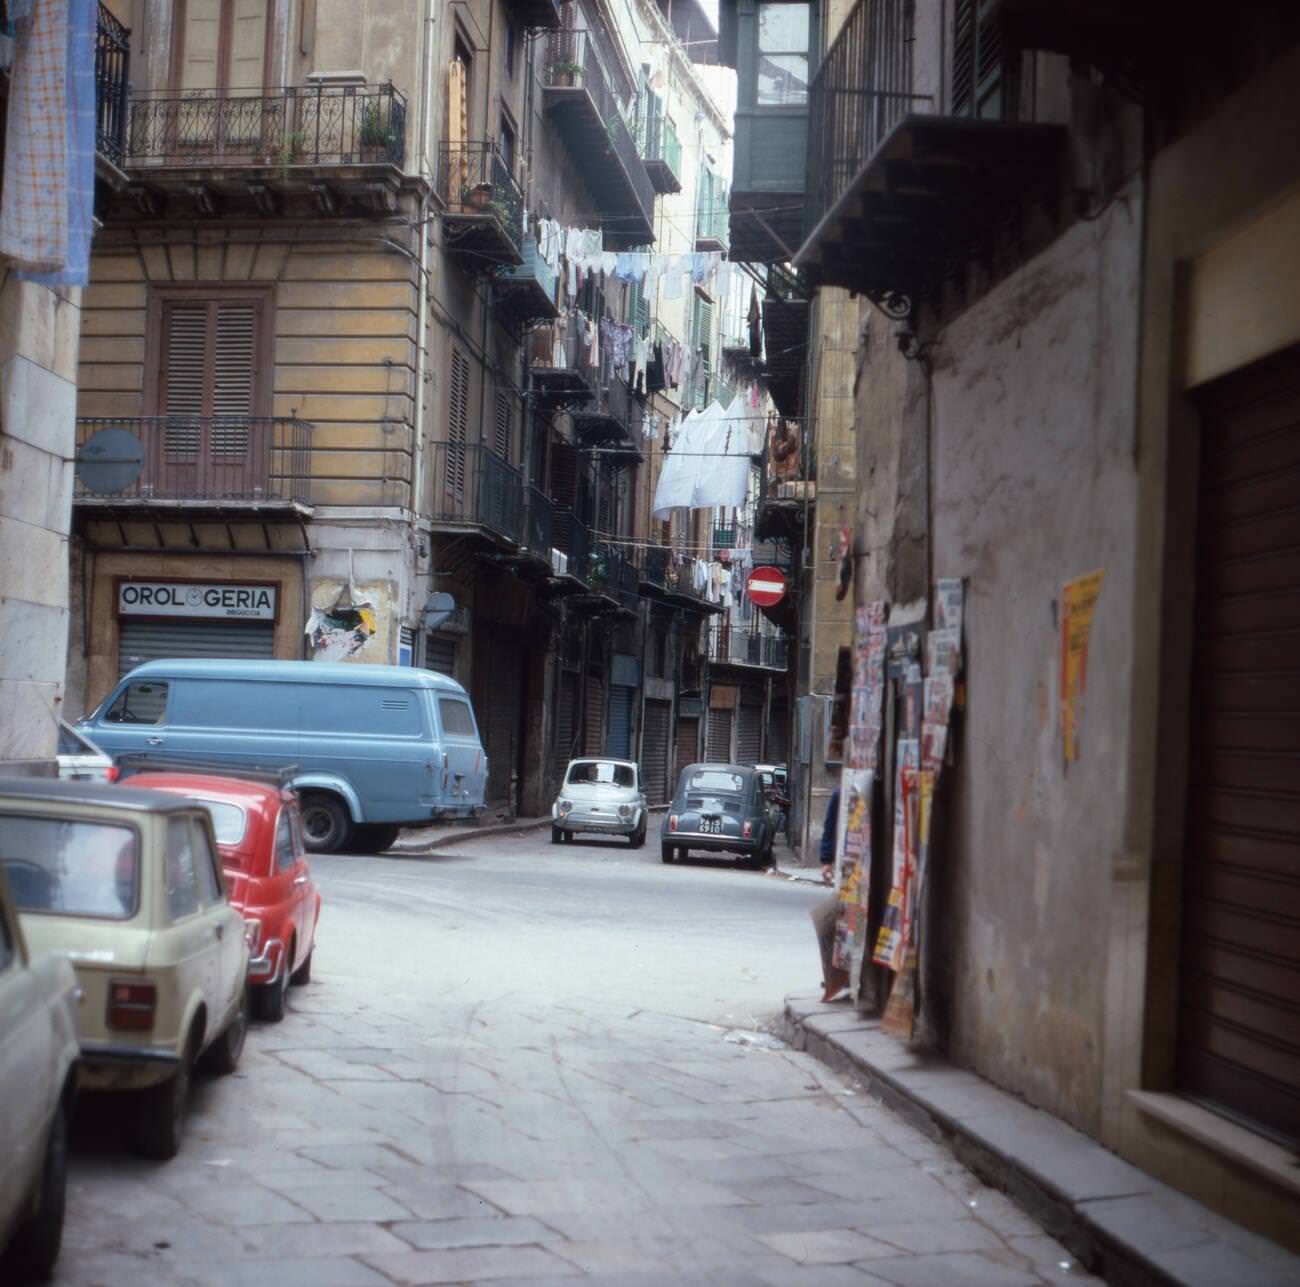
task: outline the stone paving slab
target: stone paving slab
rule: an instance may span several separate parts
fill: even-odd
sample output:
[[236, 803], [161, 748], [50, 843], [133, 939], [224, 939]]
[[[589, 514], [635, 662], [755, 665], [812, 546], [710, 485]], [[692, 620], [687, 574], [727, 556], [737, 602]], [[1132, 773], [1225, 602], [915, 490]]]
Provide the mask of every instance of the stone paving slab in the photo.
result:
[[[878, 1024], [812, 997], [791, 996], [786, 1000], [785, 1029], [795, 1048], [810, 1050], [836, 1068], [859, 1076], [870, 1093], [927, 1136], [953, 1146], [961, 1158], [1008, 1190], [1037, 1221], [1108, 1281], [1201, 1287], [1296, 1287], [1300, 1282], [1300, 1258], [1219, 1216], [1138, 1169], [1057, 1118], [1033, 1108], [971, 1073], [917, 1053], [879, 1031]], [[871, 1272], [901, 1287], [926, 1287], [932, 1282], [1011, 1285], [1016, 1278], [988, 1277], [987, 1261], [972, 1261], [954, 1245], [952, 1255], [916, 1258], [894, 1269], [871, 1265]], [[871, 1180], [852, 1167], [842, 1177], [809, 1175], [808, 1182], [842, 1194], [865, 1191]], [[1006, 1241], [1011, 1252], [1042, 1251], [1034, 1236], [1023, 1233]], [[997, 1231], [988, 1201], [980, 1218]], [[953, 1235], [951, 1227], [928, 1235], [938, 1242]], [[919, 1264], [946, 1276], [926, 1280]], [[886, 1226], [872, 1229], [873, 1236], [889, 1241]], [[1058, 1266], [1070, 1280], [1068, 1259]], [[923, 1238], [909, 1249], [925, 1251]]]

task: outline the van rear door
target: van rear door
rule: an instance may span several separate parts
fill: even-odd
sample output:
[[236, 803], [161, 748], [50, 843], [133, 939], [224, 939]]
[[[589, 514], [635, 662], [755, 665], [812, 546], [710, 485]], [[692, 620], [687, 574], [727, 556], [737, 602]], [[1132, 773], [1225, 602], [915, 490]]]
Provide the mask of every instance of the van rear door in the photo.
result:
[[434, 695], [443, 742], [443, 763], [442, 786], [443, 808], [460, 813], [468, 813], [483, 805], [487, 774], [487, 764], [469, 699], [459, 692], [436, 691]]

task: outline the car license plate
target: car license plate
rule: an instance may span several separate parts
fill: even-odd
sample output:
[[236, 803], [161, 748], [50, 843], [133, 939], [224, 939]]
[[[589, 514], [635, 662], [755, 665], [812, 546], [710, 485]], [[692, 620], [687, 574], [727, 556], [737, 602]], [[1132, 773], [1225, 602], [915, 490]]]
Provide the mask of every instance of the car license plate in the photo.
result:
[[720, 817], [706, 817], [701, 820], [701, 833], [712, 834], [721, 833], [722, 829], [722, 821]]

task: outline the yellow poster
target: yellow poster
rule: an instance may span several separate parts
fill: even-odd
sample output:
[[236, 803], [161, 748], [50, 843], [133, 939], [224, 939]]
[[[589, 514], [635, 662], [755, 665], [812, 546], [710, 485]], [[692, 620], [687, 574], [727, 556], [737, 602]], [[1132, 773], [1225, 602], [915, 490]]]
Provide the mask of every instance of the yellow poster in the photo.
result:
[[1100, 594], [1104, 573], [1101, 569], [1074, 578], [1065, 584], [1062, 591], [1060, 682], [1060, 722], [1064, 762], [1066, 766], [1078, 758], [1078, 728], [1082, 705], [1086, 690], [1087, 656], [1090, 630], [1097, 600]]

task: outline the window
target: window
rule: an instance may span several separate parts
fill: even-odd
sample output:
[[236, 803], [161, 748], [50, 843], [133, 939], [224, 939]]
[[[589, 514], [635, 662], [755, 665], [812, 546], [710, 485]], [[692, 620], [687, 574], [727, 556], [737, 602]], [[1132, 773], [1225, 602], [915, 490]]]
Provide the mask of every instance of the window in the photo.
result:
[[168, 691], [168, 684], [143, 681], [134, 681], [124, 686], [104, 717], [107, 723], [156, 725], [164, 722]]
[[444, 733], [449, 735], [464, 736], [476, 736], [476, 730], [471, 710], [466, 702], [442, 697], [439, 701], [439, 712]]
[[212, 820], [215, 837], [219, 845], [236, 846], [243, 840], [246, 829], [246, 814], [242, 808], [232, 803], [206, 799], [202, 801]]
[[221, 90], [261, 90], [264, 84], [267, 35], [267, 0], [187, 0], [184, 5], [178, 63], [174, 70], [176, 88], [186, 92]]
[[698, 791], [721, 792], [729, 794], [739, 794], [744, 790], [745, 779], [740, 774], [728, 773], [718, 770], [705, 770], [692, 775], [687, 787], [688, 791]]
[[503, 114], [501, 119], [498, 140], [498, 148], [505, 168], [509, 175], [513, 177], [515, 173], [517, 149], [516, 144], [516, 131]]
[[799, 106], [807, 103], [809, 79], [810, 5], [806, 3], [760, 3], [758, 7], [756, 85], [756, 103], [761, 106]]
[[16, 905], [20, 910], [125, 920], [136, 911], [139, 881], [139, 841], [136, 831], [128, 826], [9, 814], [0, 816], [0, 855]]
[[224, 893], [218, 861], [212, 850], [207, 831], [198, 817], [192, 820], [192, 843], [198, 896], [202, 905], [208, 907], [224, 901]]
[[448, 496], [458, 500], [463, 499], [465, 494], [468, 432], [469, 422], [470, 372], [468, 360], [462, 352], [453, 346], [451, 352], [448, 398], [448, 434], [445, 479]]
[[290, 821], [290, 810], [286, 807], [281, 810], [277, 824], [275, 846], [276, 870], [282, 872], [290, 869], [296, 864], [297, 856], [293, 832]]
[[497, 390], [495, 400], [495, 413], [493, 443], [493, 449], [500, 458], [508, 462], [512, 459], [513, 431], [513, 408], [511, 394], [506, 390]]
[[166, 880], [169, 914], [174, 922], [197, 912], [199, 904], [198, 880], [195, 871], [191, 823], [186, 816], [168, 818], [166, 850]]
[[1008, 92], [1012, 79], [1007, 73], [1007, 59], [998, 22], [988, 12], [992, 7], [988, 0], [956, 0], [953, 22], [952, 110], [954, 115], [964, 115], [987, 119], [1007, 119], [1012, 115]]
[[505, 25], [504, 46], [504, 66], [507, 75], [513, 78], [515, 71], [515, 67], [517, 43], [517, 33], [514, 23], [507, 18]]
[[631, 788], [635, 786], [635, 771], [632, 766], [608, 761], [576, 761], [570, 767], [567, 779], [568, 784], [611, 784], [618, 787]]

